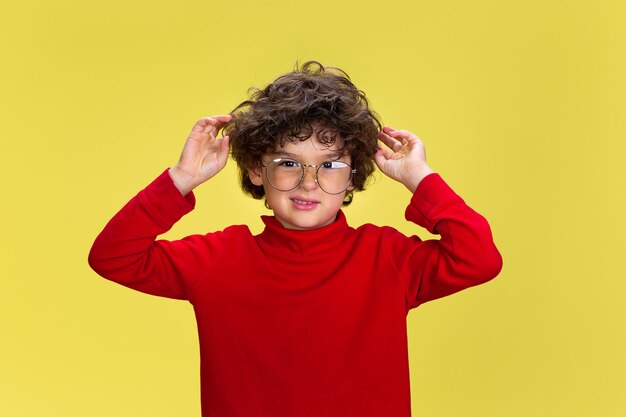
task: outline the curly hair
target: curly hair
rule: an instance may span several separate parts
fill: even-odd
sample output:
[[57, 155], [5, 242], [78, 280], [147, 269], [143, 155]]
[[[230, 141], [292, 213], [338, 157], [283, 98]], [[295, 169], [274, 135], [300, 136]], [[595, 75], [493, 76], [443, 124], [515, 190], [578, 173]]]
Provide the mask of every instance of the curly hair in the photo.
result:
[[[250, 88], [250, 98], [240, 104], [231, 112], [234, 117], [224, 128], [224, 134], [230, 137], [232, 157], [238, 164], [242, 191], [257, 199], [261, 199], [265, 194], [263, 187], [252, 184], [247, 170], [259, 166], [262, 156], [275, 151], [287, 142], [303, 141], [315, 135], [318, 142], [329, 147], [335, 144], [351, 158], [351, 165], [356, 171], [352, 179], [353, 190], [360, 191], [365, 189], [366, 182], [375, 169], [373, 157], [377, 149], [377, 135], [382, 126], [376, 113], [370, 109], [365, 93], [354, 86], [347, 73], [338, 68], [326, 67], [315, 61], [307, 61], [299, 68], [297, 63], [293, 71], [279, 77], [264, 89]], [[348, 205], [352, 200], [354, 191], [347, 191], [343, 204]]]

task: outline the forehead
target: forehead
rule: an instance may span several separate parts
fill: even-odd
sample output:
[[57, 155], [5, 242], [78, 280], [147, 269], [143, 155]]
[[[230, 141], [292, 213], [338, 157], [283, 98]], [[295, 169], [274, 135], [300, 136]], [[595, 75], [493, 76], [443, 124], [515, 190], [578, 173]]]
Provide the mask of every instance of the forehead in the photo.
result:
[[311, 160], [315, 159], [316, 160], [334, 158], [339, 158], [347, 155], [345, 148], [343, 148], [343, 142], [339, 139], [332, 143], [320, 143], [317, 139], [315, 135], [305, 140], [287, 141], [283, 146], [277, 145], [272, 155], [285, 156], [295, 158], [299, 158]]

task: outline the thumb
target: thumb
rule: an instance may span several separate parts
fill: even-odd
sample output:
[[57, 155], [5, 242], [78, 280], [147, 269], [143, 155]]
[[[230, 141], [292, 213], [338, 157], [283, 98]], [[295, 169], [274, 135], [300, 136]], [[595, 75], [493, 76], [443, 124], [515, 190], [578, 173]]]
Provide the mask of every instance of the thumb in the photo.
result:
[[220, 138], [220, 150], [223, 151], [228, 151], [230, 143], [230, 137], [228, 136], [222, 136], [224, 137]]
[[379, 148], [375, 154], [374, 156], [374, 160], [379, 169], [384, 173], [386, 168], [387, 162], [390, 156], [388, 151], [387, 150], [383, 148]]
[[229, 154], [229, 148], [230, 140], [229, 136], [223, 136], [219, 141], [219, 157], [221, 164], [225, 164], [228, 158]]

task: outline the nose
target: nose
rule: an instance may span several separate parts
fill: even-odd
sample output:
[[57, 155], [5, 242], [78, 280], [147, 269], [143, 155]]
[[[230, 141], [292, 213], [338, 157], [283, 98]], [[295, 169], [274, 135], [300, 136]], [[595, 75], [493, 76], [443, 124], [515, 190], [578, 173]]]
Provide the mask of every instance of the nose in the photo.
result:
[[318, 187], [316, 175], [316, 171], [315, 167], [307, 166], [303, 166], [304, 172], [303, 178], [300, 184], [300, 188], [307, 191], [316, 189]]

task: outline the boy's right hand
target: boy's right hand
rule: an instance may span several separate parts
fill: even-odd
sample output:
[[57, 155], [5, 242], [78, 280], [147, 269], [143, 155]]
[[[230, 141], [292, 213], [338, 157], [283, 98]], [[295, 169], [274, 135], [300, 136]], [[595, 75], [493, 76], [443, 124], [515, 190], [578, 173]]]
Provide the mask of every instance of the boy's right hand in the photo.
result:
[[183, 196], [218, 173], [226, 164], [229, 153], [229, 137], [225, 136], [218, 139], [216, 134], [232, 119], [232, 115], [218, 115], [198, 120], [189, 135], [185, 144], [178, 163], [169, 170], [169, 174], [176, 186]]

